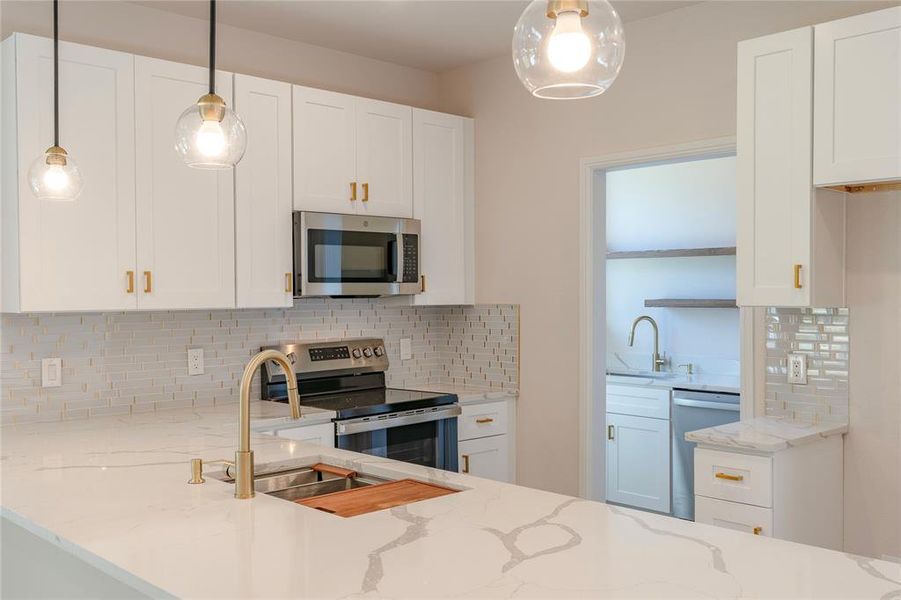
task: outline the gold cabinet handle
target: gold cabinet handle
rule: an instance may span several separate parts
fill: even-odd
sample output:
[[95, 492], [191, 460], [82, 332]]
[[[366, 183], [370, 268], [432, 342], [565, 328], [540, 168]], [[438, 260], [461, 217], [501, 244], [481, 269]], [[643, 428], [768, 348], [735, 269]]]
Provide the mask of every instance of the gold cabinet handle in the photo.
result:
[[469, 473], [470, 467], [470, 456], [466, 454], [462, 454], [463, 463], [463, 467], [462, 472], [465, 473]]
[[725, 480], [738, 482], [743, 481], [744, 477], [741, 475], [734, 475], [721, 472], [718, 472], [714, 474], [716, 478]]
[[801, 274], [802, 264], [794, 264], [794, 288], [798, 289], [802, 289], [801, 278]]
[[363, 183], [362, 186], [363, 197], [362, 200], [364, 202], [368, 202], [369, 200], [369, 183]]
[[151, 271], [144, 271], [145, 284], [144, 289], [144, 293], [152, 293], [152, 275]]
[[293, 290], [293, 274], [290, 272], [285, 272], [285, 292], [290, 294]]
[[607, 428], [607, 439], [610, 440], [614, 440], [614, 425], [608, 425]]
[[421, 292], [425, 292], [426, 290], [426, 279], [425, 275], [421, 275], [420, 278], [420, 282]]
[[753, 534], [756, 535], [760, 535], [762, 531], [762, 527], [758, 526], [757, 526], [753, 528]]
[[127, 284], [127, 293], [132, 294], [135, 290], [135, 279], [134, 277], [135, 273], [131, 270], [126, 271], [127, 279], [128, 283]]
[[479, 424], [485, 424], [494, 422], [494, 418], [478, 418], [480, 419], [476, 419], [476, 423]]
[[356, 182], [352, 182], [350, 183], [351, 193], [350, 200], [352, 201], [356, 201], [357, 199], [357, 184]]

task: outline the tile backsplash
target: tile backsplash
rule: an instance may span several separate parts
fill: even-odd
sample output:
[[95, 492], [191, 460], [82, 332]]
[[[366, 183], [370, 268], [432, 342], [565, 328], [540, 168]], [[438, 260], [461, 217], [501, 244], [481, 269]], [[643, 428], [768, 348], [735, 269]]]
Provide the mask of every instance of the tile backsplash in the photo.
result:
[[[294, 308], [227, 310], [61, 314], [3, 314], [0, 329], [0, 416], [5, 423], [57, 420], [237, 402], [239, 378], [247, 361], [261, 346], [287, 341], [372, 337], [384, 337], [390, 362], [387, 378], [389, 386], [402, 387], [439, 383], [514, 391], [518, 385], [519, 310], [513, 305], [418, 307], [392, 305], [392, 299], [305, 299], [296, 302]], [[62, 357], [62, 387], [41, 388], [41, 358]], [[187, 373], [187, 348], [203, 348], [205, 373], [189, 377]], [[412, 339], [413, 358], [400, 361], [400, 338]], [[254, 398], [259, 398], [259, 378], [255, 378]]]
[[[766, 378], [765, 415], [784, 416], [805, 422], [848, 421], [850, 344], [849, 331], [850, 314], [848, 308], [771, 308], [766, 309]], [[787, 365], [789, 353], [801, 353], [807, 356], [809, 382], [805, 385], [787, 383]]]

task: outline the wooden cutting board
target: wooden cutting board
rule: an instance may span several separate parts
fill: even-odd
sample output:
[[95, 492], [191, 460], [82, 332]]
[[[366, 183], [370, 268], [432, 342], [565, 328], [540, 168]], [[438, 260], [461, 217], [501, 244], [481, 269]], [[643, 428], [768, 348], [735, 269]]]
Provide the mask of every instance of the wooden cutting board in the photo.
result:
[[455, 493], [459, 491], [439, 485], [408, 479], [404, 479], [365, 487], [341, 491], [312, 498], [297, 500], [296, 503], [344, 517], [350, 517]]

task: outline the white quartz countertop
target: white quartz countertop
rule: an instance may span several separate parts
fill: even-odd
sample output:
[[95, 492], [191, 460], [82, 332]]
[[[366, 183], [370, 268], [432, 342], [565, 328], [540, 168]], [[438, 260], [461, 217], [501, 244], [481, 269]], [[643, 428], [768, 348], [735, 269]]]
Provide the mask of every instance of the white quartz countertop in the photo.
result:
[[456, 394], [461, 405], [470, 404], [474, 404], [511, 399], [516, 399], [518, 395], [517, 391], [490, 389], [467, 386], [462, 386], [453, 384], [431, 383], [423, 385], [411, 385], [410, 388], [421, 391], [451, 393]]
[[[322, 460], [387, 477], [412, 476], [464, 489], [460, 493], [346, 519], [261, 494], [251, 500], [234, 500], [232, 486], [209, 478], [204, 485], [186, 485], [190, 457], [229, 458], [236, 444], [236, 405], [74, 421], [4, 427], [2, 442], [2, 515], [148, 595], [193, 598], [506, 598], [623, 597], [638, 598], [889, 598], [901, 593], [901, 565], [836, 552], [540, 491], [257, 434], [252, 437], [258, 471], [279, 461], [303, 465]], [[254, 404], [262, 418], [282, 418], [267, 413], [279, 407]]]
[[608, 383], [671, 389], [677, 388], [701, 391], [733, 393], [739, 394], [741, 390], [740, 376], [735, 375], [697, 374], [690, 375], [677, 373], [655, 373], [637, 372], [626, 374], [613, 372], [607, 375], [606, 379]]
[[774, 452], [834, 435], [846, 433], [848, 429], [847, 423], [827, 423], [811, 424], [798, 422], [776, 417], [759, 417], [751, 419], [735, 422], [685, 433], [685, 440], [706, 445], [728, 448]]

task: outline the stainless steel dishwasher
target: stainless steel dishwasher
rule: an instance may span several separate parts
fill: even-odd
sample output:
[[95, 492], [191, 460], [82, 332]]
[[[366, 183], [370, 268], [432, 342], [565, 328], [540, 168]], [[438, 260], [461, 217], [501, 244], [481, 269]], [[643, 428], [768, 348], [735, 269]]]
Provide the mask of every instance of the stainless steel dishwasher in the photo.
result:
[[719, 393], [674, 389], [672, 397], [672, 514], [676, 517], [694, 521], [694, 471], [693, 452], [696, 444], [685, 440], [685, 433], [701, 429], [738, 421], [740, 417], [740, 394]]

